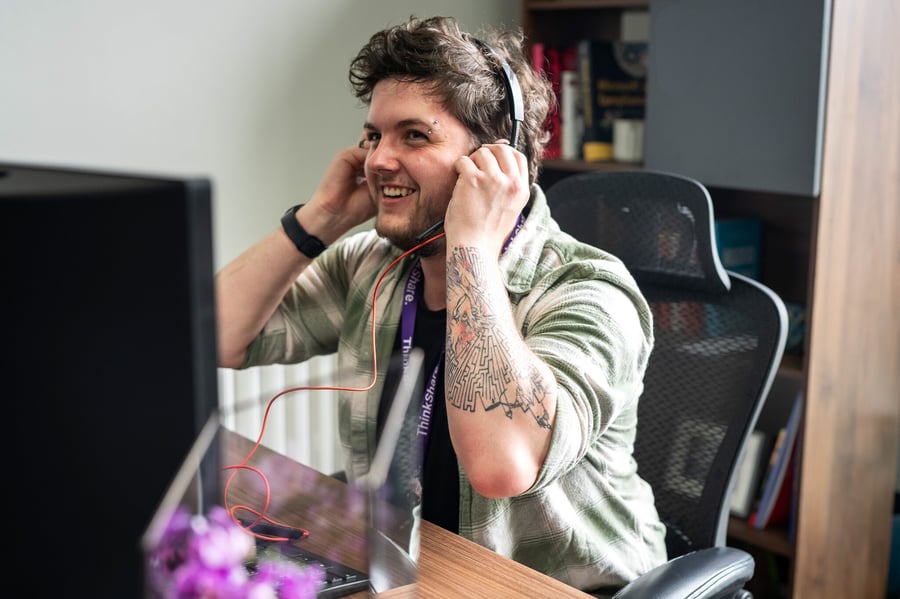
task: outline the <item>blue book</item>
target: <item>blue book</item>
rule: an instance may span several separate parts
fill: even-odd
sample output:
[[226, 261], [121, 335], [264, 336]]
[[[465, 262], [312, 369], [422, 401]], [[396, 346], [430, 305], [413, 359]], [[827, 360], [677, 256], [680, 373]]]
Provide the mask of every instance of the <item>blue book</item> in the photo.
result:
[[[768, 524], [779, 497], [783, 492], [782, 488], [784, 484], [791, 458], [795, 451], [802, 413], [803, 397], [801, 390], [796, 396], [785, 430], [784, 438], [780, 444], [774, 464], [765, 481], [762, 494], [751, 524], [754, 528], [761, 529], [765, 528]], [[793, 485], [792, 481], [788, 481], [787, 485]]]

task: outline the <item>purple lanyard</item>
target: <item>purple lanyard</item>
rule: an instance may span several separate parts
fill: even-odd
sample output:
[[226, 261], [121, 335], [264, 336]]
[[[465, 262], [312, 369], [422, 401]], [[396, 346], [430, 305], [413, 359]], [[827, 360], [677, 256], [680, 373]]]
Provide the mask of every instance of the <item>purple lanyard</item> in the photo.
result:
[[[401, 319], [401, 337], [402, 365], [404, 369], [407, 367], [413, 344], [413, 339], [420, 288], [419, 284], [424, 276], [418, 259], [413, 266], [408, 278], [404, 292]], [[444, 354], [444, 343], [442, 347], [439, 358], [426, 386], [420, 406], [416, 430], [421, 442], [420, 462], [424, 457], [424, 452], [430, 432], [432, 411], [438, 375]]]
[[[412, 348], [419, 294], [421, 290], [420, 285], [423, 275], [420, 263], [417, 259], [411, 270], [404, 291], [401, 318], [401, 337], [402, 367], [406, 369]], [[431, 428], [431, 420], [439, 371], [444, 358], [445, 342], [443, 342], [438, 360], [426, 386], [420, 406], [416, 430], [421, 442], [420, 462], [424, 459], [425, 451]], [[500, 253], [504, 253], [523, 226], [524, 218], [520, 213], [515, 227], [503, 246]]]

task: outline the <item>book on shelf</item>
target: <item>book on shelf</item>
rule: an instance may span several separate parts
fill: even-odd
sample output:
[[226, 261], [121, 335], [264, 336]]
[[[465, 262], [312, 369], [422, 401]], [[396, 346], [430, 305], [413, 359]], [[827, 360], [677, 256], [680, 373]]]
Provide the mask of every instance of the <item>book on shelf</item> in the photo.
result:
[[[757, 511], [757, 516], [753, 524], [755, 528], [760, 529], [775, 526], [782, 526], [786, 527], [789, 523], [794, 484], [795, 451], [791, 450], [786, 456], [787, 462], [781, 482], [776, 487], [776, 491], [767, 517], [761, 517], [766, 513]], [[761, 500], [760, 507], [767, 507]]]
[[797, 442], [802, 416], [803, 395], [801, 390], [795, 397], [786, 426], [780, 430], [773, 450], [769, 468], [765, 477], [760, 498], [755, 510], [750, 517], [750, 525], [758, 530], [774, 525], [788, 525], [791, 515], [791, 506], [794, 487], [794, 471], [796, 467], [799, 442]]
[[779, 455], [781, 451], [786, 433], [786, 427], [781, 427], [776, 434], [769, 453], [769, 457], [758, 488], [756, 497], [753, 502], [753, 508], [748, 519], [751, 526], [755, 525], [756, 514], [763, 491], [765, 489], [775, 470]]
[[647, 42], [628, 42], [617, 40], [582, 39], [577, 42], [578, 77], [581, 96], [583, 127], [582, 154], [585, 161], [604, 161], [613, 159], [613, 120], [618, 119], [644, 119], [646, 99], [646, 89], [648, 46]]
[[[532, 69], [537, 73], [542, 73], [547, 79], [551, 85], [554, 95], [559, 98], [561, 79], [562, 66], [558, 49], [554, 46], [539, 42], [535, 42], [531, 48], [531, 55]], [[551, 106], [544, 125], [547, 138], [542, 151], [542, 159], [557, 159], [561, 157], [561, 118], [559, 102]]]
[[795, 443], [795, 449], [792, 456], [791, 473], [791, 490], [789, 510], [787, 526], [787, 535], [790, 543], [794, 543], [796, 538], [796, 526], [797, 520], [800, 478], [796, 471], [801, 460], [802, 444], [799, 438]]
[[730, 513], [736, 517], [747, 518], [753, 506], [753, 502], [757, 496], [761, 474], [762, 460], [764, 451], [766, 436], [764, 432], [757, 430], [752, 432], [747, 442], [736, 476], [730, 502]]
[[579, 90], [577, 71], [570, 69], [561, 71], [560, 98], [560, 136], [561, 158], [565, 160], [578, 160], [581, 155], [581, 144], [583, 127], [578, 104]]
[[[572, 76], [567, 73], [573, 73], [576, 67], [575, 58], [575, 48], [570, 46], [559, 46], [537, 42], [532, 45], [532, 68], [539, 73], [543, 73], [551, 85], [556, 101], [550, 109], [545, 125], [548, 138], [544, 146], [542, 157], [546, 159], [556, 159], [561, 158], [574, 159], [579, 157], [570, 152], [566, 154], [563, 151], [566, 129], [570, 130], [574, 127], [578, 130], [579, 142], [580, 146], [580, 128], [576, 122], [565, 123], [567, 94], [564, 86], [573, 84]], [[570, 116], [577, 118], [577, 111]]]

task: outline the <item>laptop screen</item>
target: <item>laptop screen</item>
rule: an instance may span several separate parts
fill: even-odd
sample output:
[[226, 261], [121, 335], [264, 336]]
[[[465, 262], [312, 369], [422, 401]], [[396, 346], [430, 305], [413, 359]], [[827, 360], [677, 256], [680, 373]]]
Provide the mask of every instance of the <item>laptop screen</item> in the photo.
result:
[[418, 405], [423, 393], [423, 352], [414, 348], [404, 370], [398, 356], [392, 359], [389, 369], [402, 371], [369, 472], [360, 480], [354, 483], [368, 500], [368, 553], [370, 586], [373, 591], [380, 592], [415, 583], [418, 551], [421, 494], [418, 490], [419, 484], [420, 447], [417, 432]]
[[[275, 557], [321, 568], [325, 572], [317, 597], [336, 597], [364, 591], [379, 592], [415, 584], [418, 551], [419, 513], [418, 496], [413, 491], [419, 461], [415, 419], [422, 388], [421, 351], [413, 351], [398, 385], [368, 473], [349, 485], [261, 446], [254, 451], [254, 442], [223, 427], [217, 413], [210, 418], [173, 480], [142, 539], [145, 562], [146, 597], [169, 597], [174, 578], [168, 545], [172, 537], [173, 525], [198, 515], [214, 521], [212, 514], [228, 512], [259, 535], [255, 540], [257, 558], [243, 561], [251, 582], [264, 562]], [[398, 368], [397, 361], [392, 360], [390, 368]]]

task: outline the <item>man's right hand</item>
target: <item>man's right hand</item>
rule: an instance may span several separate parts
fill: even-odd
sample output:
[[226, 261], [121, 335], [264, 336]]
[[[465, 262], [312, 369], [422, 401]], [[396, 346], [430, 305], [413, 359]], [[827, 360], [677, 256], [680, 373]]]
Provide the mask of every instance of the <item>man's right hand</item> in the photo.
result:
[[[271, 317], [287, 291], [299, 275], [311, 263], [310, 259], [299, 252], [280, 226], [276, 226], [269, 234], [224, 267], [216, 276], [219, 366], [237, 368], [242, 366], [249, 345]], [[305, 231], [329, 245], [349, 230], [374, 216], [376, 210], [362, 176], [367, 150], [354, 146], [338, 153], [324, 173], [320, 183], [310, 199], [294, 216]]]
[[310, 200], [298, 214], [298, 219], [305, 230], [318, 237], [328, 246], [349, 230], [375, 216], [376, 207], [371, 198], [364, 175], [364, 164], [368, 151], [355, 145], [339, 152], [333, 159], [321, 178], [319, 183]]

